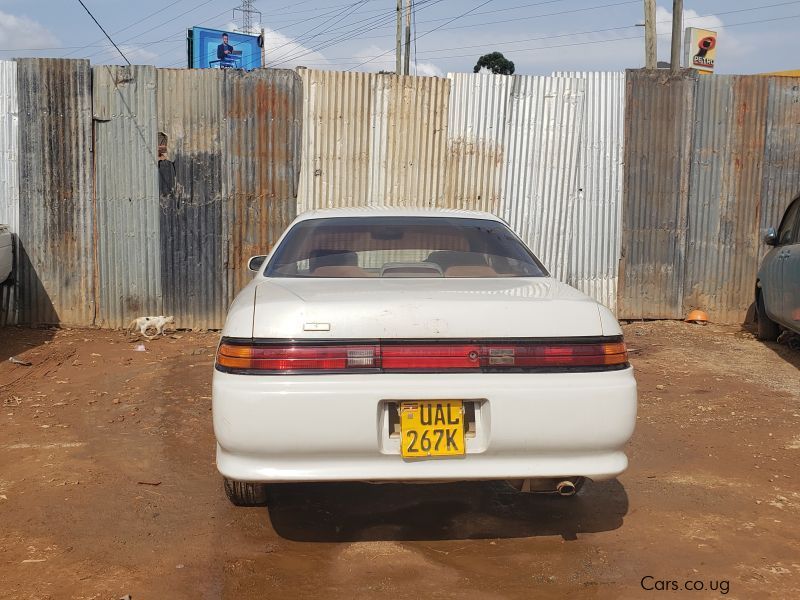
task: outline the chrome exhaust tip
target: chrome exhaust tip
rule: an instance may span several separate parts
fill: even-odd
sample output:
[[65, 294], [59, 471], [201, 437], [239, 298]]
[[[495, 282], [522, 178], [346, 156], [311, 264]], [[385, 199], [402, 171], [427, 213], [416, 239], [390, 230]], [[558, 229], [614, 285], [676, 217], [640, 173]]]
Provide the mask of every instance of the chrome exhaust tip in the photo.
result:
[[577, 491], [577, 488], [574, 482], [568, 480], [564, 480], [557, 484], [556, 489], [557, 494], [563, 497], [566, 497], [575, 495]]

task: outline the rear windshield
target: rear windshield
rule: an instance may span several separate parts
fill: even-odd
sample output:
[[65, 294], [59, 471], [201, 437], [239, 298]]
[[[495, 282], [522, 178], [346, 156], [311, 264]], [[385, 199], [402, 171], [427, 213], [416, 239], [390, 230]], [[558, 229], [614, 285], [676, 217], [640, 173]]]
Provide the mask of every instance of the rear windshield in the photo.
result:
[[420, 277], [474, 278], [497, 277], [541, 277], [547, 275], [546, 270], [511, 230], [502, 223], [490, 220], [443, 217], [342, 217], [305, 220], [293, 226], [276, 250], [265, 272], [268, 277], [327, 277], [331, 278]]

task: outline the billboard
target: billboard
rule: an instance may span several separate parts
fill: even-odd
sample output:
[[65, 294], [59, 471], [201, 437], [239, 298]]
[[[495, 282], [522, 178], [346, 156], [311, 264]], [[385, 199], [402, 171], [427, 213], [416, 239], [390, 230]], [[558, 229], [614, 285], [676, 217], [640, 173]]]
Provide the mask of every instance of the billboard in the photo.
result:
[[717, 32], [704, 29], [690, 27], [686, 29], [684, 40], [685, 48], [685, 66], [689, 68], [693, 68], [705, 74], [712, 74], [714, 70], [716, 52]]
[[194, 27], [188, 31], [188, 48], [189, 68], [227, 68], [251, 70], [262, 66], [262, 60], [261, 47], [263, 43], [261, 36], [199, 27]]

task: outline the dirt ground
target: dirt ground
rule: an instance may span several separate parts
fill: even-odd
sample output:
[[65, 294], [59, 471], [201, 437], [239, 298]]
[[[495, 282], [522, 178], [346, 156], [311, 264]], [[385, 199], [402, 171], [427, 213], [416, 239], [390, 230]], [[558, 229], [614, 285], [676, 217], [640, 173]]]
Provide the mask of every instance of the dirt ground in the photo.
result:
[[[215, 466], [210, 407], [210, 381], [216, 334], [182, 333], [145, 344], [144, 353], [117, 331], [0, 329], [0, 598], [106, 599], [291, 598], [495, 598], [800, 597], [800, 352], [775, 344], [762, 344], [740, 328], [653, 321], [625, 326], [639, 385], [640, 405], [637, 430], [628, 450], [632, 466], [618, 481], [589, 484], [573, 499], [516, 494], [497, 482], [442, 485], [291, 485], [277, 493], [272, 509], [234, 508], [225, 498]], [[6, 360], [13, 355], [33, 364], [21, 367]]]

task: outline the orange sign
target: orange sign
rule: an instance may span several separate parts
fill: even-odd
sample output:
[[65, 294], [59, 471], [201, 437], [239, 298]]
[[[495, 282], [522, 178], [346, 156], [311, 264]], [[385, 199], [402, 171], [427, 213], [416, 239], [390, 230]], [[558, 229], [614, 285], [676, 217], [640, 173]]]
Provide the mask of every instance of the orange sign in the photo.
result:
[[685, 34], [684, 40], [685, 50], [685, 66], [707, 73], [713, 73], [715, 64], [717, 39], [717, 33], [714, 31], [696, 28], [687, 28]]

